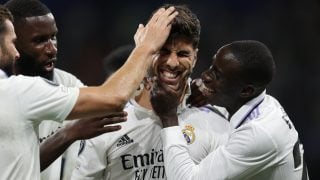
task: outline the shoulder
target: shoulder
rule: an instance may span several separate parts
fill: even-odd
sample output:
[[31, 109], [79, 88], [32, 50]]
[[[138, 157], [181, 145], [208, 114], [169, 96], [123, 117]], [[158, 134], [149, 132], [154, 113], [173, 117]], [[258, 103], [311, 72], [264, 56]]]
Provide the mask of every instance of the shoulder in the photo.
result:
[[234, 153], [231, 154], [239, 154], [247, 157], [251, 156], [268, 155], [276, 154], [278, 151], [278, 146], [273, 137], [261, 127], [254, 124], [247, 124], [249, 125], [244, 125], [240, 127], [231, 133], [227, 145], [225, 146]]
[[84, 85], [77, 77], [70, 73], [60, 69], [56, 68], [54, 70], [54, 81], [59, 84], [62, 84], [66, 86], [75, 87], [83, 87]]
[[[28, 76], [19, 75], [17, 76], [10, 76], [7, 80], [9, 81], [7, 81], [10, 87], [12, 87], [16, 88], [16, 89], [21, 91], [28, 90], [33, 87], [37, 87], [36, 88], [43, 86], [49, 86], [53, 85], [52, 82], [50, 83], [43, 78], [42, 78], [38, 76], [34, 77]], [[17, 84], [20, 87], [18, 88], [17, 89]]]
[[229, 131], [230, 127], [229, 122], [219, 110], [211, 110], [214, 108], [208, 108], [204, 106], [199, 108], [196, 107], [186, 108], [181, 117], [182, 121], [188, 121], [192, 122], [196, 124], [200, 124], [209, 130], [218, 133], [225, 133]]
[[298, 138], [298, 133], [288, 115], [284, 109], [281, 105], [276, 99], [271, 96], [267, 95], [263, 103], [262, 104], [261, 110], [261, 114], [257, 119], [253, 121], [252, 126], [258, 127], [272, 138], [272, 139], [277, 145], [281, 149], [288, 146], [294, 145]]

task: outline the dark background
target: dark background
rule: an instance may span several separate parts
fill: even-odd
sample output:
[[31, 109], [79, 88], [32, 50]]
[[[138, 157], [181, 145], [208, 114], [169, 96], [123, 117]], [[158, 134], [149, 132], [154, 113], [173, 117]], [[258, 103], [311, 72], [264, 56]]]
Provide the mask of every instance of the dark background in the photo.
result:
[[[320, 54], [320, 47], [319, 43], [320, 37], [320, 2], [316, 0], [214, 0], [211, 1], [199, 0], [162, 1], [158, 0], [119, 1], [93, 0], [48, 0], [43, 1], [52, 11], [55, 16], [59, 30], [58, 37], [58, 67], [71, 72], [88, 85], [99, 85], [105, 80], [102, 61], [105, 56], [114, 49], [120, 46], [133, 43], [133, 36], [139, 23], [145, 23], [152, 11], [164, 3], [186, 3], [197, 14], [201, 22], [202, 28], [197, 67], [193, 76], [198, 76], [200, 71], [208, 67], [212, 57], [218, 48], [225, 44], [235, 40], [252, 39], [262, 41], [272, 50], [277, 66], [277, 74], [267, 92], [277, 98], [282, 104], [291, 118], [300, 134], [300, 139], [304, 143], [305, 153], [311, 179], [320, 179], [320, 172], [316, 170], [320, 165], [320, 142], [319, 138], [320, 124], [320, 98], [319, 94], [320, 86]], [[2, 4], [6, 0], [1, 0]]]

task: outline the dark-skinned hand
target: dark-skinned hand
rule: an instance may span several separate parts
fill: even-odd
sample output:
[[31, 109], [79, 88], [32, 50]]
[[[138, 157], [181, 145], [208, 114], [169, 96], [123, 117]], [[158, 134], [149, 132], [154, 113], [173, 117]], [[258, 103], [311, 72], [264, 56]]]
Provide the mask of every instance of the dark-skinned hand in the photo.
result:
[[70, 123], [65, 126], [62, 130], [66, 132], [70, 139], [75, 140], [85, 139], [89, 139], [105, 133], [110, 132], [116, 131], [121, 129], [121, 125], [112, 125], [110, 124], [120, 123], [126, 121], [127, 117], [126, 119], [127, 114], [124, 110], [120, 112], [115, 112], [109, 115], [103, 117], [95, 118], [81, 119]]
[[178, 107], [180, 103], [180, 100], [184, 91], [185, 86], [181, 84], [175, 89], [174, 89], [170, 87], [166, 84], [161, 82], [156, 79], [155, 78], [152, 84], [151, 95], [150, 99], [153, 109], [158, 116], [159, 116], [162, 121], [164, 127], [178, 125], [177, 110]]

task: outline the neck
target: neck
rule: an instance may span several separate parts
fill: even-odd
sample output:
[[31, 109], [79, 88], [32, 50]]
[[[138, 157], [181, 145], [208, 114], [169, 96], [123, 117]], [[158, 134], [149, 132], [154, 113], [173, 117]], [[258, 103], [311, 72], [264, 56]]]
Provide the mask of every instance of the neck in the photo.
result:
[[139, 95], [135, 97], [135, 101], [141, 106], [147, 109], [151, 110], [153, 109], [150, 101], [150, 90], [147, 90], [144, 88], [141, 93], [140, 95], [139, 93]]
[[250, 100], [246, 99], [240, 99], [235, 103], [230, 105], [226, 108], [229, 114], [229, 116], [228, 120], [230, 120], [233, 115], [244, 105]]

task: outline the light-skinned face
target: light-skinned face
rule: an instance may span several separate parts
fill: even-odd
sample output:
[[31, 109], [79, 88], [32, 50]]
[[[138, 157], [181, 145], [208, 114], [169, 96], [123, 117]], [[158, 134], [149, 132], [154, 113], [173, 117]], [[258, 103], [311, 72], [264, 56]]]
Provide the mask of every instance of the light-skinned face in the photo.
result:
[[13, 62], [18, 59], [20, 55], [15, 46], [16, 36], [12, 22], [8, 20], [5, 20], [6, 31], [3, 33], [1, 41], [0, 56], [0, 68], [6, 71], [7, 72], [11, 72]]
[[57, 52], [57, 44], [56, 35], [58, 31], [55, 20], [52, 14], [50, 12], [49, 14], [42, 16], [27, 17], [22, 23], [17, 23], [16, 27], [17, 31], [17, 48], [21, 54], [21, 58], [17, 62], [17, 73], [32, 76], [41, 76], [48, 79], [52, 79], [53, 75], [53, 72], [56, 60]]
[[192, 44], [188, 41], [183, 38], [179, 38], [171, 41], [165, 43], [165, 44], [160, 51], [158, 58], [153, 62], [152, 67], [152, 73], [157, 76], [158, 79], [168, 85], [171, 89], [176, 89], [180, 86], [186, 86], [187, 80], [190, 75], [195, 64], [197, 59], [197, 49], [193, 48]]

